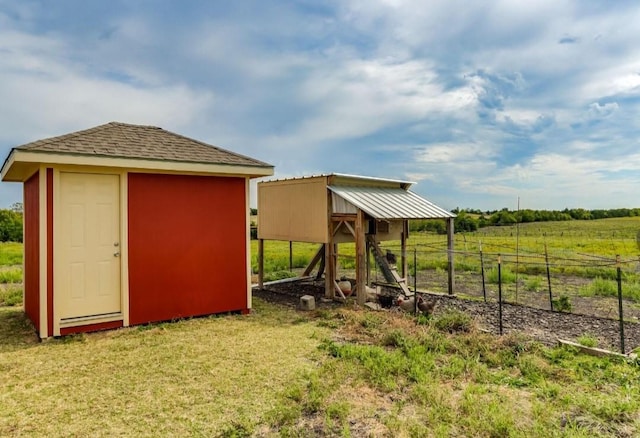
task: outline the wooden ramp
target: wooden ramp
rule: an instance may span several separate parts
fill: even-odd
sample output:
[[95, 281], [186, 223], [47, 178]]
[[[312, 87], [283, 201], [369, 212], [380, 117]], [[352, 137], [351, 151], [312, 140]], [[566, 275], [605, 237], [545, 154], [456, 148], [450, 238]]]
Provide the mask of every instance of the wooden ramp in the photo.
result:
[[367, 236], [368, 241], [373, 251], [374, 258], [382, 273], [388, 283], [393, 284], [397, 283], [400, 287], [406, 297], [412, 296], [413, 292], [408, 287], [406, 278], [401, 277], [394, 266], [389, 265], [386, 257], [382, 252], [378, 244], [372, 236]]

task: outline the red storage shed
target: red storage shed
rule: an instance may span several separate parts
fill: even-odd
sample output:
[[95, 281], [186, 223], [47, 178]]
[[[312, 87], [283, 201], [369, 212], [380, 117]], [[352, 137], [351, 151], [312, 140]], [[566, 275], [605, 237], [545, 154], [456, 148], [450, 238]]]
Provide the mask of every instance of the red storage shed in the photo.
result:
[[274, 174], [272, 165], [154, 127], [113, 122], [86, 130], [34, 142], [12, 149], [1, 170], [2, 181], [24, 182], [24, 308], [41, 338], [230, 311], [247, 312], [251, 307], [249, 193], [249, 179]]

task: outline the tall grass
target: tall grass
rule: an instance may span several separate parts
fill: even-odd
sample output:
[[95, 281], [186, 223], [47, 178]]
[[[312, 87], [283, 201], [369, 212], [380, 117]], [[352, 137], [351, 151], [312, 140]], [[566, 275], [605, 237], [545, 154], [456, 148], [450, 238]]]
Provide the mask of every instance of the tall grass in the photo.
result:
[[15, 285], [9, 285], [4, 287], [0, 287], [0, 306], [18, 306], [23, 304], [23, 291], [22, 287]]
[[494, 267], [487, 271], [486, 272], [486, 279], [488, 283], [498, 284], [499, 280], [504, 284], [511, 284], [516, 282], [516, 274], [507, 267], [501, 267], [499, 274], [498, 267]]
[[[605, 297], [618, 297], [618, 286], [617, 281], [597, 277], [593, 281], [579, 289], [579, 293], [581, 296], [590, 297], [598, 296]], [[640, 282], [636, 281], [623, 281], [622, 286], [622, 297], [628, 299], [635, 301], [640, 301]]]
[[23, 276], [22, 268], [9, 268], [7, 269], [0, 269], [0, 284], [15, 283], [21, 283]]
[[15, 242], [0, 242], [0, 266], [6, 266], [21, 265], [23, 261], [23, 244]]

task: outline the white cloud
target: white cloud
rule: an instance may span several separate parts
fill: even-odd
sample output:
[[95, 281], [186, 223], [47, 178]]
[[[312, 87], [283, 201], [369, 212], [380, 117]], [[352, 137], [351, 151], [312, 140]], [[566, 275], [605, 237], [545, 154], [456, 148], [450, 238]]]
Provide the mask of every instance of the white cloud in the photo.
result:
[[377, 60], [366, 60], [348, 59], [338, 65], [334, 64], [327, 69], [317, 69], [301, 86], [299, 97], [311, 108], [311, 116], [302, 123], [296, 134], [306, 140], [307, 144], [332, 139], [344, 139], [367, 135], [401, 122], [415, 121], [428, 117], [444, 114], [454, 118], [463, 118], [468, 116], [476, 101], [475, 95], [468, 86], [446, 91], [438, 81], [432, 66], [427, 63], [417, 61], [399, 62], [391, 59]]
[[71, 130], [81, 129], [114, 120], [159, 125], [174, 129], [187, 125], [214, 102], [212, 92], [192, 89], [185, 84], [175, 83], [151, 87], [140, 87], [92, 74], [81, 64], [73, 61], [72, 49], [63, 42], [50, 37], [37, 37], [16, 32], [0, 32], [0, 49], [5, 53], [0, 59], [0, 101], [10, 103], [0, 106], [0, 144], [14, 141], [33, 140], [44, 135], [62, 134]]

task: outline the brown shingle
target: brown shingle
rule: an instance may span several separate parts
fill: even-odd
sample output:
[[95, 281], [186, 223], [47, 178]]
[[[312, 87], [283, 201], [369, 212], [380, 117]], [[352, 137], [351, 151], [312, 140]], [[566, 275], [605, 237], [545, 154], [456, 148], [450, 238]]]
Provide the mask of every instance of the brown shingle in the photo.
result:
[[269, 164], [192, 139], [170, 132], [158, 127], [128, 124], [116, 122], [111, 122], [93, 128], [33, 142], [17, 147], [18, 150], [27, 150], [37, 152], [47, 152], [78, 155], [85, 155], [120, 158], [130, 158], [184, 162], [237, 165], [242, 166], [272, 167]]

